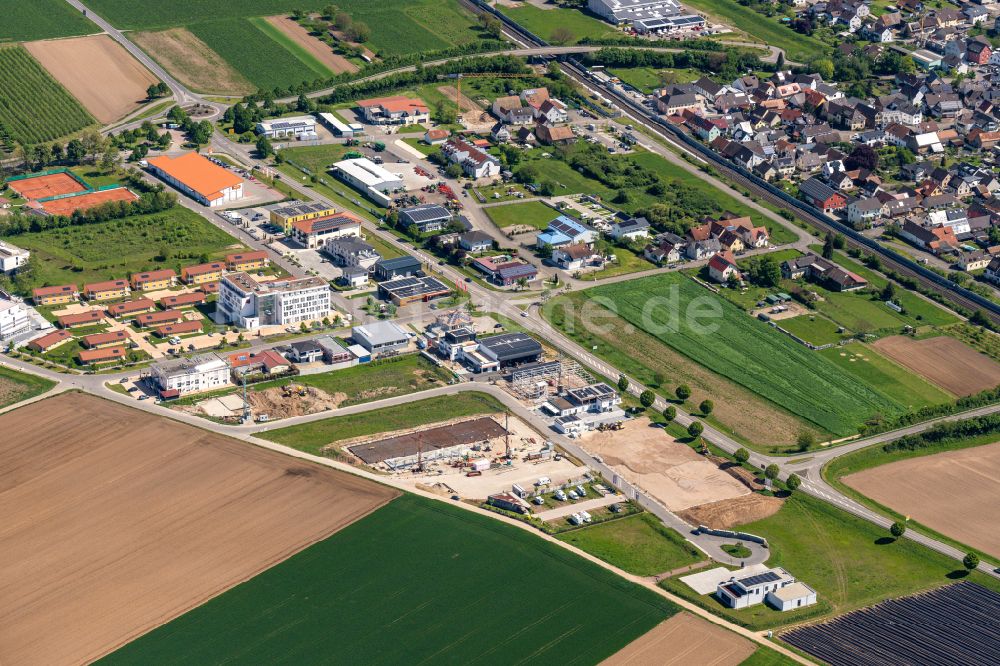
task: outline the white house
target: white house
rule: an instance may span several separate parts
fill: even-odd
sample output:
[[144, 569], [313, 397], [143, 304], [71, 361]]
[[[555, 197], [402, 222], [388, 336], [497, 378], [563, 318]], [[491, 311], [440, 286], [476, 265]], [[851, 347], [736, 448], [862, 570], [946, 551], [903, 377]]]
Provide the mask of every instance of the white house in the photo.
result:
[[31, 253], [27, 250], [23, 249], [0, 240], [0, 273], [5, 273], [9, 274], [14, 272], [28, 261]]
[[23, 335], [30, 331], [32, 326], [28, 313], [28, 309], [20, 299], [13, 298], [0, 290], [0, 341], [6, 341]]
[[649, 235], [650, 223], [643, 217], [637, 217], [613, 223], [610, 234], [613, 239], [620, 241], [626, 240], [631, 241], [647, 238]]
[[162, 392], [176, 391], [180, 394], [194, 393], [216, 389], [230, 385], [230, 367], [224, 359], [213, 353], [209, 353], [189, 358], [179, 358], [157, 363], [151, 366], [151, 377]]
[[487, 178], [499, 175], [501, 170], [500, 164], [497, 159], [461, 138], [454, 138], [443, 144], [441, 149], [451, 162], [459, 164], [467, 176], [471, 178]]
[[391, 321], [376, 321], [352, 328], [352, 337], [355, 342], [371, 353], [381, 353], [398, 350], [408, 346], [410, 339], [410, 334], [403, 328]]
[[740, 609], [745, 608], [762, 603], [769, 593], [795, 582], [795, 578], [782, 568], [775, 568], [760, 573], [727, 580], [719, 583], [716, 590], [716, 597], [725, 605], [731, 608]]
[[877, 220], [885, 215], [885, 204], [875, 197], [860, 199], [851, 202], [847, 208], [849, 222], [855, 225], [871, 226]]
[[565, 245], [557, 248], [553, 250], [551, 258], [552, 262], [560, 268], [568, 271], [577, 270], [589, 265], [596, 265], [603, 262], [603, 258], [592, 250], [588, 245], [580, 243]]

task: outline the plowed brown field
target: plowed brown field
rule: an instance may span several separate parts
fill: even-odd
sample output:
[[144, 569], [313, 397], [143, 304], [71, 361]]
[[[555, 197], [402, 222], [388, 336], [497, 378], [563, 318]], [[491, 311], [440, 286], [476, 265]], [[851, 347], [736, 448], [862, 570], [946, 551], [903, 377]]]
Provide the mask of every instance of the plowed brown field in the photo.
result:
[[72, 664], [88, 662], [221, 593], [376, 509], [397, 495], [392, 489], [88, 395], [68, 393], [0, 415], [0, 516], [0, 664]]
[[735, 666], [743, 662], [755, 651], [756, 647], [751, 641], [721, 627], [686, 612], [681, 612], [668, 619], [603, 662], [601, 666], [686, 666], [692, 664], [703, 666]]
[[874, 342], [875, 349], [928, 380], [955, 395], [966, 396], [997, 386], [1000, 382], [1000, 364], [953, 337], [941, 336], [919, 340], [904, 336], [891, 336]]
[[108, 123], [118, 119], [136, 109], [146, 98], [146, 90], [150, 84], [158, 83], [158, 79], [109, 36], [104, 34], [67, 39], [47, 40], [28, 43], [24, 45], [34, 57], [101, 122]]
[[267, 21], [276, 27], [308, 51], [334, 73], [355, 72], [359, 69], [356, 65], [340, 55], [333, 52], [331, 47], [313, 36], [303, 27], [291, 18], [285, 15], [267, 17]]

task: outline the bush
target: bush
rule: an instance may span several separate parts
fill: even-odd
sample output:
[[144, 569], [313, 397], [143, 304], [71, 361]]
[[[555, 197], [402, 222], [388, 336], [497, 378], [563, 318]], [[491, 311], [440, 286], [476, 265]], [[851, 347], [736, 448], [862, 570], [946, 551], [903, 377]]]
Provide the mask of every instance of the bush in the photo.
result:
[[734, 456], [735, 460], [742, 464], [747, 462], [750, 456], [749, 451], [745, 448], [739, 448], [734, 452]]
[[686, 401], [691, 395], [691, 390], [689, 386], [682, 384], [676, 388], [675, 393], [676, 397], [682, 402]]
[[901, 522], [894, 522], [890, 527], [890, 533], [893, 537], [897, 539], [901, 537], [905, 534], [906, 528], [905, 524]]

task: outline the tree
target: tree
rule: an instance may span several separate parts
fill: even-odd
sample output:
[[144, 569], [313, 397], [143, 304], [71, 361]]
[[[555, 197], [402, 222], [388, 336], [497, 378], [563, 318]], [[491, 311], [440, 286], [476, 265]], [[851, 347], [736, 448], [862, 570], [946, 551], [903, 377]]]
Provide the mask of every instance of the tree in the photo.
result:
[[655, 396], [652, 391], [648, 390], [643, 390], [639, 396], [640, 404], [645, 408], [649, 408], [654, 404], [655, 400]]
[[556, 44], [565, 44], [574, 40], [576, 35], [568, 28], [564, 26], [561, 26], [556, 28], [551, 32], [550, 41]]
[[121, 156], [119, 150], [115, 147], [109, 144], [105, 149], [102, 155], [100, 166], [101, 170], [107, 173], [114, 171], [119, 165], [121, 161]]
[[890, 533], [893, 537], [897, 539], [903, 536], [906, 530], [906, 525], [901, 522], [894, 522], [890, 527]]
[[259, 156], [262, 158], [268, 157], [274, 153], [273, 147], [268, 137], [261, 135], [257, 140], [255, 146]]
[[862, 168], [870, 171], [874, 171], [878, 168], [879, 160], [878, 153], [870, 146], [863, 144], [859, 144], [851, 152], [846, 162], [849, 169]]
[[156, 99], [159, 95], [158, 87], [154, 84], [152, 84], [147, 87], [146, 93], [148, 99]]
[[880, 296], [881, 300], [888, 302], [894, 301], [896, 294], [894, 285], [891, 281], [886, 283], [885, 287], [881, 290]]
[[699, 407], [700, 413], [707, 416], [713, 411], [714, 407], [714, 402], [708, 399], [704, 399], [701, 403]]
[[829, 58], [821, 58], [813, 61], [811, 69], [818, 74], [825, 80], [829, 80], [833, 78], [834, 74], [834, 63]]
[[456, 163], [451, 163], [446, 167], [445, 172], [449, 178], [456, 179], [462, 176], [463, 172], [462, 168]]
[[786, 481], [786, 486], [791, 493], [798, 489], [801, 485], [801, 479], [798, 475], [794, 474], [790, 474]]
[[784, 51], [779, 51], [777, 58], [775, 63], [776, 71], [782, 71], [784, 67], [785, 61]]
[[764, 476], [769, 480], [774, 481], [778, 476], [780, 472], [778, 465], [772, 463], [767, 466], [764, 471]]
[[677, 387], [675, 391], [676, 397], [682, 402], [686, 401], [691, 395], [691, 390], [686, 384], [682, 384]]
[[665, 381], [665, 375], [661, 372], [654, 372], [653, 379], [653, 383], [656, 387], [660, 387]]
[[617, 386], [620, 392], [626, 392], [629, 387], [629, 381], [626, 376], [622, 374], [618, 377]]
[[799, 452], [805, 452], [814, 446], [816, 442], [814, 434], [809, 431], [803, 431], [798, 435], [797, 442], [797, 448]]
[[962, 561], [964, 567], [969, 571], [975, 570], [979, 566], [980, 560], [977, 554], [973, 552], [968, 552], [970, 553], [966, 554]]
[[662, 414], [664, 418], [668, 423], [673, 421], [676, 417], [677, 409], [672, 405], [667, 407], [663, 410]]
[[371, 30], [367, 24], [359, 21], [360, 22], [354, 22], [346, 32], [350, 40], [359, 43], [363, 43], [369, 40], [371, 35]]
[[741, 447], [735, 451], [733, 455], [736, 461], [742, 464], [748, 461], [750, 456], [749, 451], [745, 448]]
[[339, 30], [343, 31], [350, 27], [352, 23], [352, 19], [350, 15], [345, 12], [340, 12], [335, 14], [334, 19], [334, 23]]
[[703, 424], [697, 421], [693, 421], [687, 428], [688, 435], [692, 438], [696, 438], [700, 436], [704, 430]]
[[73, 139], [67, 144], [66, 151], [66, 156], [69, 162], [78, 164], [83, 160], [86, 154], [86, 151], [82, 143], [79, 139]]
[[832, 259], [834, 255], [834, 242], [832, 233], [828, 233], [825, 238], [823, 247], [822, 248], [822, 257], [828, 259]]

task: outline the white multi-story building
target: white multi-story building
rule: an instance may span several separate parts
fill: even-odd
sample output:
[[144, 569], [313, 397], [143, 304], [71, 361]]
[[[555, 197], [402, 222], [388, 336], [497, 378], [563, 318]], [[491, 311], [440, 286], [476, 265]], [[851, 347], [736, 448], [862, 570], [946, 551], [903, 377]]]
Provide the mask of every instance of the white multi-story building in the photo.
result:
[[29, 251], [17, 247], [5, 242], [0, 241], [0, 273], [13, 273], [27, 262], [30, 256]]
[[0, 291], [0, 341], [6, 341], [24, 335], [31, 330], [32, 324], [28, 313], [28, 309], [20, 299], [13, 298], [4, 292]]
[[217, 310], [218, 320], [251, 329], [267, 326], [295, 324], [306, 321], [320, 320], [328, 316], [331, 310], [330, 287], [324, 280], [313, 277], [265, 282], [260, 282], [246, 272], [236, 272], [224, 276], [220, 283]]
[[178, 358], [155, 364], [150, 369], [152, 378], [162, 392], [176, 391], [180, 394], [194, 393], [216, 389], [230, 385], [231, 381], [230, 367], [224, 359], [212, 352], [190, 358]]

